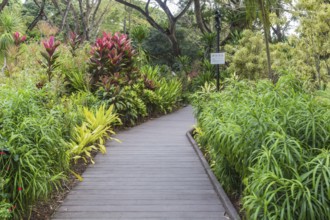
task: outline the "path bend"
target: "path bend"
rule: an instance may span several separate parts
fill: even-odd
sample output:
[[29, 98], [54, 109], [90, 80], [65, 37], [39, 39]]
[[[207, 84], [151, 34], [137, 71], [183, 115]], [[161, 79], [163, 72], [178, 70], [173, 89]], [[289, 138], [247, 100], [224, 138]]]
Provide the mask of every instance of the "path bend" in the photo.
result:
[[191, 107], [186, 107], [173, 113], [147, 122], [127, 130], [119, 132], [116, 138], [120, 139], [122, 143], [112, 141], [107, 143], [107, 155], [98, 154], [95, 158], [95, 165], [90, 165], [83, 175], [84, 181], [77, 184], [65, 199], [52, 218], [57, 220], [72, 219], [109, 220], [120, 219], [131, 220], [136, 219], [157, 220], [161, 219], [176, 220], [198, 220], [226, 220], [225, 210], [207, 175], [203, 166], [186, 136], [186, 132], [191, 129], [195, 121], [193, 116]]

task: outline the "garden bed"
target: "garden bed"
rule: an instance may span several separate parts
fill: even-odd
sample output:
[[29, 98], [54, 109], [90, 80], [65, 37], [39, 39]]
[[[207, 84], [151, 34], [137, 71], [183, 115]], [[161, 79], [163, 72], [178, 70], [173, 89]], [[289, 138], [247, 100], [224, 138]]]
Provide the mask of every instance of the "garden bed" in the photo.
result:
[[210, 160], [212, 167], [225, 190], [230, 194], [240, 195], [244, 219], [259, 219], [263, 218], [272, 219], [329, 219], [330, 202], [329, 198], [330, 162], [329, 148], [330, 138], [329, 90], [325, 91], [316, 91], [306, 86], [293, 75], [281, 76], [275, 85], [267, 80], [258, 82], [244, 81], [228, 81], [224, 90], [220, 92], [202, 92], [196, 95], [193, 104], [198, 122], [196, 129], [196, 140]]

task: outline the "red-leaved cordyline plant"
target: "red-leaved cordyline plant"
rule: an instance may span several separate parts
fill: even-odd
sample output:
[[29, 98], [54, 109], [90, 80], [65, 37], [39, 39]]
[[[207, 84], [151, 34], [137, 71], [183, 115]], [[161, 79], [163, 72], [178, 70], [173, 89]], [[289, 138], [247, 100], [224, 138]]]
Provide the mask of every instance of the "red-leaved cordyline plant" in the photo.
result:
[[26, 41], [27, 37], [24, 35], [25, 36], [21, 36], [19, 32], [15, 32], [13, 35], [15, 45], [17, 46], [21, 46], [19, 45]]
[[81, 36], [77, 34], [74, 32], [70, 32], [69, 37], [69, 44], [71, 48], [70, 50], [72, 54], [72, 56], [76, 57], [76, 51], [79, 47], [82, 41], [82, 40]]
[[60, 42], [55, 42], [55, 40], [54, 36], [52, 36], [48, 39], [50, 40], [43, 41], [43, 45], [46, 51], [47, 52], [41, 51], [41, 55], [44, 57], [44, 61], [39, 61], [39, 62], [43, 67], [47, 69], [47, 73], [49, 82], [51, 81], [53, 74], [54, 69], [58, 66], [56, 62], [56, 60], [59, 56], [59, 54], [55, 52], [57, 48], [60, 44]]
[[134, 72], [133, 63], [133, 57], [135, 54], [127, 35], [118, 33], [116, 33], [113, 35], [107, 33], [103, 33], [103, 36], [97, 39], [91, 51], [91, 56], [89, 64], [89, 71], [92, 76], [91, 84], [94, 85], [100, 81], [102, 76], [106, 76], [110, 78], [109, 82], [113, 81], [111, 80], [116, 74], [116, 79], [119, 73], [123, 79], [125, 79], [123, 83], [128, 83], [132, 78]]
[[18, 65], [18, 59], [19, 61], [18, 57], [19, 57], [21, 53], [19, 52], [21, 44], [25, 42], [27, 38], [25, 35], [21, 36], [19, 32], [15, 32], [14, 34], [13, 32], [13, 37], [16, 51], [18, 52], [13, 55], [15, 67], [16, 66]]

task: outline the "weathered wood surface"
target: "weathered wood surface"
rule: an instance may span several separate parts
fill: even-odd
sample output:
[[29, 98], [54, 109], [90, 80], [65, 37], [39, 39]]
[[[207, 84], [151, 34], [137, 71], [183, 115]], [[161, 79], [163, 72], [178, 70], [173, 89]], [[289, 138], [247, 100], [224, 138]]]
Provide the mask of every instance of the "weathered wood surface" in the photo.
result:
[[69, 194], [52, 219], [137, 219], [168, 219], [172, 220], [183, 219], [224, 220], [229, 218], [225, 216], [225, 211], [203, 167], [191, 145], [185, 135], [194, 123], [191, 107], [186, 107], [172, 114], [151, 120], [143, 124], [119, 133], [116, 137], [123, 143], [108, 142], [107, 155], [98, 154], [95, 159], [95, 165], [91, 165], [83, 175], [84, 181], [78, 184]]

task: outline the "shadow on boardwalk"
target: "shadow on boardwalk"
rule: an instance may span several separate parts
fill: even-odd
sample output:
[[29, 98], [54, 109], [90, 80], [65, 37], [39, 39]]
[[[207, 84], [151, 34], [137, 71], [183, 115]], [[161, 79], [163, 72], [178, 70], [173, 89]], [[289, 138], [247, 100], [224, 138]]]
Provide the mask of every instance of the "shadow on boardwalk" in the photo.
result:
[[78, 184], [69, 194], [52, 219], [169, 219], [173, 220], [180, 219], [190, 219], [216, 220], [229, 219], [223, 215], [225, 211], [203, 167], [185, 134], [194, 125], [194, 120], [191, 107], [186, 107], [174, 113], [147, 122], [143, 124], [119, 133], [116, 137], [123, 143], [108, 142], [107, 155], [98, 154], [95, 159], [95, 165], [91, 165], [83, 175], [84, 181]]

